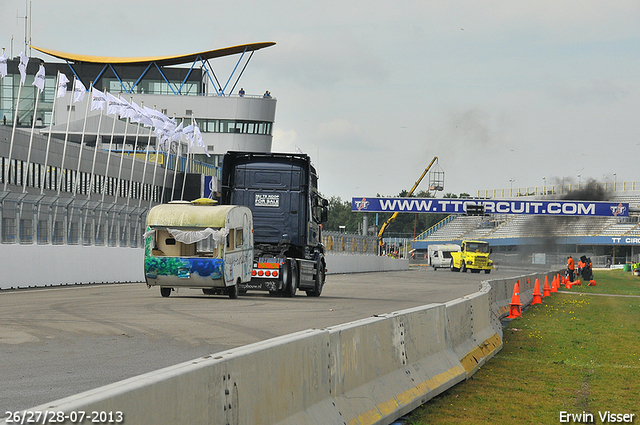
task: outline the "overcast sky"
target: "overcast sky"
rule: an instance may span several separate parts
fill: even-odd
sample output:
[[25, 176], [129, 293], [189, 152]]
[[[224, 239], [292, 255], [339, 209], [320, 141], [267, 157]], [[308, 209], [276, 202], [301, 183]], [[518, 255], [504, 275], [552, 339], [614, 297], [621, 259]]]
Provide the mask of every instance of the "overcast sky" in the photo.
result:
[[[411, 187], [435, 155], [445, 175], [445, 192], [477, 194], [477, 190], [529, 187], [582, 181], [640, 181], [640, 23], [640, 1], [388, 1], [321, 1], [291, 0], [215, 2], [199, 1], [62, 0], [58, 1], [32, 0], [32, 45], [65, 52], [110, 56], [142, 56], [190, 53], [254, 42], [274, 41], [275, 46], [256, 52], [240, 83], [248, 94], [260, 94], [269, 89], [278, 101], [272, 151], [292, 152], [297, 147], [311, 156], [320, 173], [320, 190], [326, 197], [392, 196]], [[20, 54], [24, 41], [25, 0], [0, 1], [0, 42], [9, 55], [13, 37], [13, 56]], [[227, 78], [235, 62], [213, 60], [219, 78]], [[427, 189], [426, 178], [418, 189]]]

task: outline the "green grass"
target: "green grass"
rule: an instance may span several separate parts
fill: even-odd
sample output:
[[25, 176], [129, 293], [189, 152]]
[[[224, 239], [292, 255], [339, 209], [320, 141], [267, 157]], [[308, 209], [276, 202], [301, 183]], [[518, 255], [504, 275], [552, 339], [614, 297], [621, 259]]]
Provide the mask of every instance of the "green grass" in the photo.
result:
[[[406, 423], [412, 425], [445, 424], [559, 424], [561, 411], [577, 414], [585, 412], [592, 413], [596, 423], [601, 423], [597, 412], [635, 413], [634, 423], [640, 423], [640, 278], [619, 270], [594, 272], [597, 287], [575, 286], [563, 293], [555, 293], [543, 299], [543, 304], [529, 307], [520, 318], [513, 320], [504, 327], [504, 348], [471, 378], [431, 400], [411, 414]], [[635, 295], [635, 297], [623, 297], [614, 295]], [[605, 297], [588, 294], [609, 294]]]

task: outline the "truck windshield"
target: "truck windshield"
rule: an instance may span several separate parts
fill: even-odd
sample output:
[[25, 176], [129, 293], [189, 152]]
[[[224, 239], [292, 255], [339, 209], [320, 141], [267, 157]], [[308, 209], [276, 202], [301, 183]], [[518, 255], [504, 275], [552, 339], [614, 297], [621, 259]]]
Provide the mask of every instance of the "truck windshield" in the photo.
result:
[[468, 242], [466, 248], [467, 251], [470, 252], [485, 253], [489, 253], [489, 244], [485, 243]]

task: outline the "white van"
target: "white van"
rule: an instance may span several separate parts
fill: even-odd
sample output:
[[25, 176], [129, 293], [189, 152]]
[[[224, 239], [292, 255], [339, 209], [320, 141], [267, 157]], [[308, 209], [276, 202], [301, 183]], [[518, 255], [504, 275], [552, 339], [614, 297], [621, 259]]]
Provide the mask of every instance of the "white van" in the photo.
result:
[[432, 267], [435, 271], [438, 268], [450, 268], [452, 259], [451, 252], [460, 252], [461, 250], [460, 245], [452, 244], [445, 244], [441, 245], [428, 245], [428, 265]]

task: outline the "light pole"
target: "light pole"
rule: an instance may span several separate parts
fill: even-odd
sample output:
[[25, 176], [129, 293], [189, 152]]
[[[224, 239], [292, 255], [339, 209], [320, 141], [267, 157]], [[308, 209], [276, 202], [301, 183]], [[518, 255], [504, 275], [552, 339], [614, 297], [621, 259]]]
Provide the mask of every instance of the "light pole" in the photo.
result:
[[543, 195], [546, 195], [546, 177], [543, 177]]
[[617, 173], [613, 173], [614, 179], [614, 191], [616, 191], [617, 181]]
[[512, 178], [509, 179], [510, 185], [510, 197], [514, 196], [512, 194], [512, 190], [513, 182], [516, 180]]
[[578, 189], [580, 189], [581, 183], [581, 175], [579, 174], [578, 173], [579, 183]]

